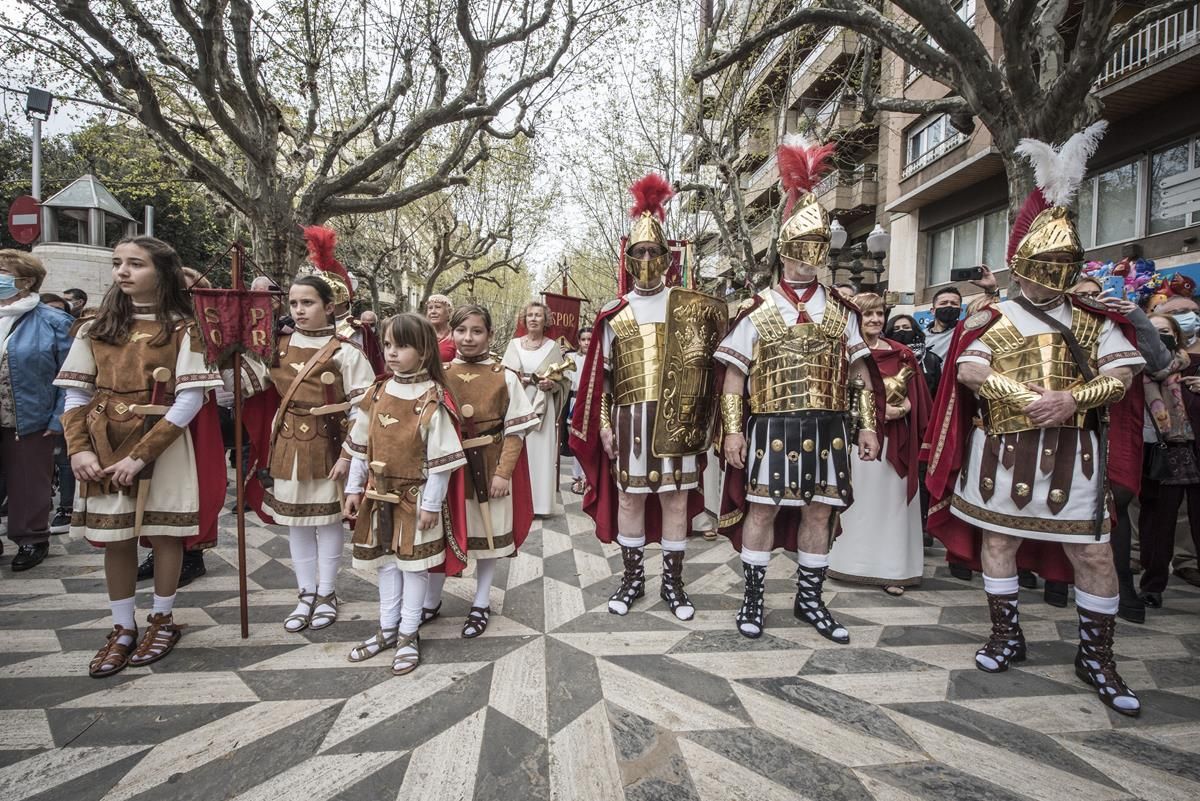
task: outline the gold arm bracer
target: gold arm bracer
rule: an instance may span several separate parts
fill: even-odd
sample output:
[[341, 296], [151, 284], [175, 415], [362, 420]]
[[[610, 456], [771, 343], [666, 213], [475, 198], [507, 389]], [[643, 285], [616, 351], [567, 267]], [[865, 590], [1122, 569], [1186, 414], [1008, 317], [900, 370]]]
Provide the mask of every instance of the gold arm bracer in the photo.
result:
[[1099, 375], [1084, 384], [1069, 391], [1076, 401], [1079, 410], [1087, 410], [1108, 405], [1119, 401], [1124, 395], [1126, 390], [1123, 382], [1111, 375]]
[[720, 399], [720, 411], [723, 429], [726, 435], [730, 434], [743, 433], [743, 398], [741, 394], [723, 393]]
[[600, 405], [600, 429], [602, 430], [606, 428], [611, 429], [612, 427], [611, 415], [612, 397], [611, 393], [606, 392], [601, 394]]
[[875, 393], [873, 389], [863, 386], [854, 393], [855, 409], [855, 414], [858, 419], [858, 430], [875, 432], [877, 421], [876, 416]]
[[997, 372], [992, 372], [980, 387], [977, 395], [982, 399], [1004, 403], [1018, 410], [1022, 410], [1031, 403], [1037, 400], [1039, 396], [1033, 391], [1011, 378]]

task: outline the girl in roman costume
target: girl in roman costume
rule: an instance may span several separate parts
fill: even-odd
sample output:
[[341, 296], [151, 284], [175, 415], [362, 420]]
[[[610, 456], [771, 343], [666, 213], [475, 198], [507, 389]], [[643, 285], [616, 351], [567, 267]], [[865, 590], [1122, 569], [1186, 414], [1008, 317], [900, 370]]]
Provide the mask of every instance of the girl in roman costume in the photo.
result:
[[569, 391], [569, 379], [562, 377], [546, 377], [549, 369], [564, 362], [564, 354], [557, 342], [544, 336], [548, 309], [543, 303], [535, 301], [527, 304], [522, 314], [527, 332], [524, 336], [510, 341], [503, 359], [503, 365], [516, 372], [529, 400], [540, 417], [540, 424], [526, 435], [526, 447], [529, 458], [534, 515], [548, 516], [561, 511], [561, 505], [557, 502], [559, 438], [558, 418], [564, 406]]
[[[207, 388], [221, 385], [219, 373], [205, 364], [184, 286], [179, 256], [169, 245], [150, 236], [123, 239], [113, 250], [113, 281], [96, 316], [79, 326], [70, 351], [55, 384], [66, 389], [63, 423], [73, 473], [78, 482], [71, 533], [105, 548], [105, 575], [114, 627], [89, 666], [89, 675], [99, 678], [115, 674], [129, 665], [146, 666], [166, 656], [180, 639], [183, 627], [174, 623], [172, 613], [186, 538], [196, 533], [200, 522], [201, 490], [191, 425], [201, 412]], [[139, 642], [135, 618], [135, 590], [139, 536], [155, 551], [153, 611]]]
[[[446, 367], [447, 386], [453, 393], [459, 409], [467, 467], [464, 472], [466, 491], [465, 505], [468, 552], [476, 561], [476, 594], [461, 633], [464, 638], [475, 638], [486, 630], [490, 615], [490, 593], [498, 557], [514, 556], [528, 534], [533, 515], [528, 466], [524, 451], [524, 435], [540, 422], [515, 373], [505, 368], [489, 352], [492, 334], [491, 314], [481, 306], [470, 305], [454, 310], [450, 322], [458, 354]], [[439, 614], [446, 573], [431, 573], [423, 611], [426, 622]]]
[[345, 529], [342, 520], [342, 494], [351, 459], [340, 452], [345, 424], [356, 416], [355, 407], [375, 380], [375, 373], [361, 349], [334, 331], [334, 295], [326, 280], [311, 274], [293, 281], [287, 297], [295, 331], [278, 339], [277, 364], [271, 367], [250, 356], [243, 361], [246, 393], [266, 397], [265, 405], [247, 406], [246, 412], [253, 445], [251, 459], [263, 489], [250, 493], [252, 505], [262, 492], [260, 515], [289, 528], [289, 546], [299, 592], [299, 603], [285, 619], [284, 626], [289, 633], [326, 628], [337, 620], [336, 579], [344, 547]]
[[828, 577], [842, 581], [878, 585], [891, 595], [902, 595], [905, 587], [919, 585], [923, 571], [923, 531], [918, 486], [919, 453], [932, 401], [915, 355], [905, 345], [881, 336], [886, 311], [880, 295], [862, 292], [853, 298], [862, 315], [862, 335], [881, 376], [886, 397], [885, 420], [881, 433], [882, 460], [864, 461], [851, 452], [851, 472], [860, 487], [870, 487], [870, 502], [851, 506], [841, 516], [842, 532], [831, 547]]
[[[464, 567], [467, 540], [464, 526], [463, 483], [456, 470], [467, 463], [456, 425], [454, 402], [448, 393], [435, 330], [424, 318], [406, 312], [388, 319], [383, 325], [385, 358], [392, 375], [370, 388], [344, 448], [354, 459], [345, 499], [345, 516], [355, 521], [353, 544], [354, 567], [378, 569], [381, 626], [375, 635], [351, 649], [349, 660], [362, 662], [389, 648], [395, 648], [392, 666], [394, 675], [410, 674], [419, 664], [419, 629], [431, 568], [455, 573]], [[447, 531], [443, 509], [448, 499], [452, 527]]]

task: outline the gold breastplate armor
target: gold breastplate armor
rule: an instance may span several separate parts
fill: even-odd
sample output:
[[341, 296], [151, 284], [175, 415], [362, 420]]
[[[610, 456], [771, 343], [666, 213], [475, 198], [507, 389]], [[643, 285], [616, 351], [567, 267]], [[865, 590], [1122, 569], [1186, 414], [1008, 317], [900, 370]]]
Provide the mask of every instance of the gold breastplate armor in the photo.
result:
[[773, 298], [768, 297], [749, 316], [759, 335], [755, 346], [750, 373], [750, 405], [752, 414], [769, 414], [811, 410], [844, 411], [848, 409], [847, 381], [849, 364], [845, 333], [850, 313], [837, 302], [827, 302], [821, 323], [801, 323], [788, 327]]
[[659, 400], [660, 392], [660, 376], [665, 346], [665, 323], [638, 324], [631, 308], [626, 307], [610, 321], [615, 337], [612, 356], [613, 402], [618, 406]]
[[[1059, 333], [1044, 333], [1024, 336], [1007, 317], [1001, 317], [979, 338], [992, 349], [992, 370], [1022, 385], [1036, 385], [1052, 391], [1068, 391], [1085, 383], [1068, 346]], [[999, 434], [1038, 429], [1036, 425], [1018, 409], [1001, 401], [980, 400], [987, 433]], [[1091, 369], [1098, 373], [1097, 362], [1099, 340], [1105, 318], [1073, 308], [1070, 329], [1088, 356]], [[1063, 427], [1082, 428], [1086, 426], [1087, 411], [1079, 411]]]

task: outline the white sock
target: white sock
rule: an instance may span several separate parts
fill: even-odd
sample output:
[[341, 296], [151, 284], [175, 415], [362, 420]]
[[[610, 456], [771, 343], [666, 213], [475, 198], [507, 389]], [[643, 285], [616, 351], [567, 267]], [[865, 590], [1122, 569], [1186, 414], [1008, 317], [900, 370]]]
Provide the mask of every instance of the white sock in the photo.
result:
[[317, 593], [321, 595], [328, 595], [334, 592], [337, 574], [340, 566], [344, 548], [345, 530], [340, 522], [320, 526], [316, 528], [318, 580]]
[[1081, 611], [1109, 615], [1113, 615], [1117, 613], [1119, 606], [1119, 595], [1109, 597], [1092, 595], [1076, 586], [1075, 591], [1075, 599], [1077, 608]]
[[409, 635], [417, 631], [421, 621], [421, 613], [426, 594], [429, 575], [428, 571], [403, 571], [402, 602], [401, 611], [400, 634]]
[[743, 547], [740, 553], [742, 561], [747, 564], [764, 567], [768, 566], [771, 556], [771, 552], [767, 551], [756, 551]]
[[1018, 594], [1019, 588], [1019, 581], [1017, 575], [1003, 578], [996, 578], [983, 574], [983, 579], [985, 592], [991, 595], [995, 595], [1006, 596]]
[[669, 540], [664, 538], [661, 542], [661, 549], [664, 551], [686, 551], [687, 544], [686, 539], [676, 540]]
[[475, 598], [472, 605], [480, 608], [490, 608], [490, 592], [493, 582], [497, 559], [493, 558], [477, 559], [476, 566], [476, 578], [477, 582]]
[[394, 564], [385, 564], [378, 569], [379, 590], [380, 628], [387, 630], [396, 628], [400, 621], [403, 578], [398, 566]]
[[617, 540], [620, 545], [624, 547], [635, 548], [643, 548], [646, 542], [644, 534], [634, 535], [630, 535], [618, 534]]
[[810, 569], [817, 569], [829, 566], [829, 560], [828, 553], [822, 554], [817, 554], [800, 551], [797, 551], [797, 558], [800, 566]]
[[584, 478], [584, 473], [581, 465], [578, 459], [576, 457], [573, 461], [573, 466], [572, 475], [574, 480], [580, 480]]
[[165, 614], [170, 615], [173, 610], [173, 605], [176, 597], [176, 593], [165, 597], [153, 594], [153, 614]]
[[289, 528], [289, 541], [290, 553], [297, 582], [298, 589], [302, 592], [308, 593], [315, 592], [317, 588], [317, 567], [318, 555], [316, 531], [313, 527], [294, 526]]
[[429, 572], [428, 577], [426, 596], [422, 606], [427, 609], [435, 609], [439, 607], [442, 601], [443, 592], [445, 583], [447, 577], [445, 573], [435, 573]]
[[[136, 596], [130, 597], [118, 600], [110, 600], [110, 607], [114, 626], [118, 625], [130, 630], [136, 629]], [[121, 638], [124, 644], [129, 644], [134, 640], [131, 634]]]

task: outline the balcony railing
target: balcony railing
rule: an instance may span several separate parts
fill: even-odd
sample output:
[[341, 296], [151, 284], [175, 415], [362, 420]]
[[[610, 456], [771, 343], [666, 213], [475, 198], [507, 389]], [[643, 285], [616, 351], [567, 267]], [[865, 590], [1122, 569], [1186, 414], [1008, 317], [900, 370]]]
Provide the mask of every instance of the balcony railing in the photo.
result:
[[969, 140], [969, 136], [955, 130], [949, 137], [925, 152], [904, 167], [901, 173], [901, 180], [907, 179], [924, 168]]
[[1194, 5], [1152, 24], [1130, 36], [1118, 49], [1095, 82], [1096, 87], [1102, 87], [1152, 65], [1156, 62], [1200, 43], [1200, 1]]
[[813, 189], [813, 194], [820, 197], [829, 191], [837, 187], [851, 187], [863, 181], [877, 181], [878, 165], [869, 163], [862, 163], [850, 169], [834, 170], [819, 182]]
[[759, 188], [764, 184], [772, 182], [778, 177], [777, 164], [777, 157], [773, 154], [767, 161], [752, 173], [746, 187], [749, 191], [754, 191]]

